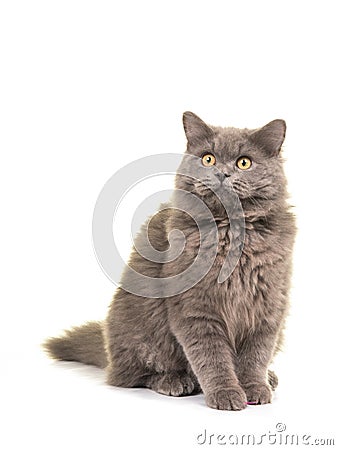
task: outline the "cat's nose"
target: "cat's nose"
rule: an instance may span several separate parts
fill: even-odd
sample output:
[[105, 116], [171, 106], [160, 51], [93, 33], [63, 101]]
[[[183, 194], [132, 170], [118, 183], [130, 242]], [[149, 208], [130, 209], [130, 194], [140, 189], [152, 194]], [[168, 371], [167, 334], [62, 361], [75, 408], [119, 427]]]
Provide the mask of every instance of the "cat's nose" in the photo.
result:
[[215, 174], [215, 175], [219, 180], [221, 183], [225, 180], [224, 179], [230, 176], [229, 174], [219, 171], [218, 170]]

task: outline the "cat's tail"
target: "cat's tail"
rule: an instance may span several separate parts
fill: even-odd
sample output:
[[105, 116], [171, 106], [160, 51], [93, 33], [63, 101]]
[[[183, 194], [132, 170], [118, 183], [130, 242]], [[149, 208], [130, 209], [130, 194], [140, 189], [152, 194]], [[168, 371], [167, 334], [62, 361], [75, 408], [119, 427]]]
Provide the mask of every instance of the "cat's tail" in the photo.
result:
[[106, 367], [107, 363], [106, 350], [105, 352], [103, 329], [103, 322], [89, 322], [81, 326], [65, 331], [64, 336], [50, 338], [42, 344], [46, 352], [53, 358], [58, 360], [77, 361], [86, 364], [94, 365], [102, 368]]

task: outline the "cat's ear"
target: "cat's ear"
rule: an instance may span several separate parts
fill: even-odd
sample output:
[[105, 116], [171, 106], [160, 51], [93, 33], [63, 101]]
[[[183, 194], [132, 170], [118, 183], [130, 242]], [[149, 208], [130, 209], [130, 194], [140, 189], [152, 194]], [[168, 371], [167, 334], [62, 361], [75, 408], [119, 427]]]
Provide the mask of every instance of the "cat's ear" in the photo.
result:
[[263, 127], [253, 132], [249, 137], [251, 141], [261, 147], [271, 155], [277, 156], [280, 150], [285, 138], [286, 129], [286, 125], [285, 121], [280, 119], [276, 119]]
[[186, 136], [189, 144], [197, 144], [212, 138], [213, 132], [211, 128], [196, 115], [193, 113], [188, 111], [183, 114], [183, 124]]

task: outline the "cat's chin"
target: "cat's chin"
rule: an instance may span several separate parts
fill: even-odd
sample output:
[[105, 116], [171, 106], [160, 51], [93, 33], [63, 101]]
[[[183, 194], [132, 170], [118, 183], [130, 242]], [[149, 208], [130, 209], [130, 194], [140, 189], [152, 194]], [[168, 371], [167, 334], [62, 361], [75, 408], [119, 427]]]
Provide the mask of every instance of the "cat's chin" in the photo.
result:
[[[232, 192], [237, 195], [241, 205], [242, 212], [238, 211], [241, 214], [248, 218], [259, 218], [267, 215], [276, 205], [276, 201], [271, 199], [256, 198], [246, 194], [238, 193], [232, 188]], [[227, 208], [228, 201], [221, 201], [224, 190], [216, 189], [214, 190], [206, 189], [204, 190], [197, 190], [191, 193], [198, 196], [209, 209], [215, 218], [219, 220], [224, 220], [228, 219]], [[234, 210], [232, 214], [235, 214]]]

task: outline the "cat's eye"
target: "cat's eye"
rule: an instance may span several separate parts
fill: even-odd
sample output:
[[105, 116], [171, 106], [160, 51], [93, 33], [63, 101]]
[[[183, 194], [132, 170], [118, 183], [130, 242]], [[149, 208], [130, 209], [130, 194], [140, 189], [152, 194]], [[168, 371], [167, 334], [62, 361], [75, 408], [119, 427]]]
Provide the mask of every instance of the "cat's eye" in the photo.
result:
[[216, 159], [214, 155], [210, 153], [207, 153], [202, 156], [202, 164], [207, 167], [215, 165], [216, 161]]
[[242, 170], [246, 170], [250, 168], [252, 164], [251, 158], [244, 156], [238, 159], [236, 163], [237, 167]]

